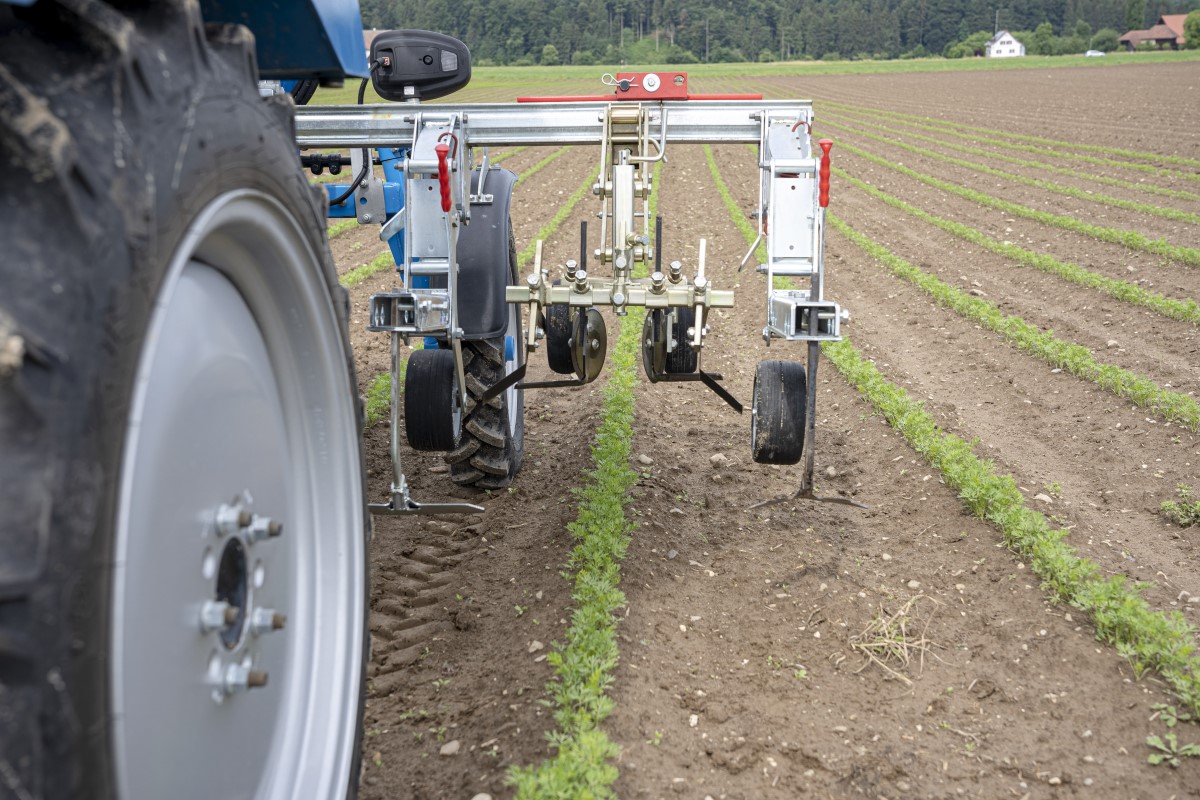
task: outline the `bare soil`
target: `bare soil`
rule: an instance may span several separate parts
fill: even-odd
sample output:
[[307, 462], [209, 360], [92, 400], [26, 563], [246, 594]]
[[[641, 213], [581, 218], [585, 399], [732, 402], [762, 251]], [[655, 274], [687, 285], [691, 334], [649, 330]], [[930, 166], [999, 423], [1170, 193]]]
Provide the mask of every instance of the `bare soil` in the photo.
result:
[[[824, 360], [818, 375], [817, 471], [819, 493], [853, 496], [871, 509], [795, 502], [747, 511], [749, 505], [796, 489], [800, 470], [752, 463], [747, 422], [700, 385], [639, 384], [633, 449], [639, 480], [626, 511], [640, 524], [622, 570], [628, 605], [618, 628], [621, 659], [612, 693], [617, 708], [604, 727], [620, 748], [620, 797], [768, 798], [815, 797], [1143, 798], [1200, 797], [1200, 759], [1186, 759], [1180, 768], [1147, 765], [1145, 737], [1166, 730], [1150, 706], [1171, 701], [1154, 675], [1136, 680], [1124, 658], [1097, 641], [1086, 617], [1049, 602], [1028, 567], [1004, 548], [998, 531], [967, 514], [954, 494]], [[563, 564], [597, 419], [602, 379], [588, 388], [526, 393], [525, 467], [511, 490], [480, 494], [455, 489], [438, 455], [403, 450], [404, 467], [417, 500], [467, 499], [487, 509], [476, 516], [376, 518], [373, 546], [372, 659], [364, 745], [364, 799], [509, 797], [504, 770], [549, 756], [546, 653], [572, 613]], [[919, 398], [947, 429], [979, 443], [975, 451], [1014, 475], [1033, 505], [1071, 529], [1069, 542], [1107, 571], [1157, 583], [1146, 595], [1153, 606], [1197, 618], [1200, 575], [1195, 532], [1172, 527], [1156, 512], [1160, 502], [1200, 474], [1200, 437], [1017, 351], [1000, 338], [944, 310], [833, 233], [827, 243], [828, 294], [854, 313], [847, 334], [889, 377]], [[1199, 379], [1195, 330], [989, 255], [836, 182], [832, 210], [854, 227], [914, 263], [1118, 364], [1187, 393]], [[1123, 141], [1151, 86], [1181, 78], [1176, 67], [1135, 65], [1041, 72], [767, 79], [776, 95], [811, 96], [1099, 144]], [[738, 309], [716, 315], [704, 362], [747, 405], [758, 360], [803, 358], [800, 345], [762, 345], [764, 279], [735, 269], [746, 248], [717, 193], [700, 147], [671, 148], [660, 186], [665, 260], [679, 259], [693, 271], [700, 238], [708, 242], [708, 274], [717, 286], [738, 291]], [[1023, 244], [1093, 268], [1124, 259], [1168, 295], [1196, 296], [1196, 272], [1027, 222]], [[518, 187], [514, 224], [520, 250], [584, 179], [596, 161], [591, 148], [568, 154]], [[834, 157], [851, 172], [930, 211], [996, 233], [1015, 225], [977, 206], [837, 152]], [[354, 340], [362, 386], [389, 367], [387, 339], [363, 330], [368, 295], [395, 283], [387, 271], [352, 289]], [[1195, 156], [1200, 144], [1185, 111], [1155, 104], [1152, 115], [1172, 137], [1144, 136], [1128, 146]], [[855, 647], [884, 616], [904, 623], [911, 661], [880, 666]], [[748, 149], [716, 148], [723, 175], [744, 211], [753, 208], [757, 177]], [[371, 499], [383, 500], [390, 480], [387, 424], [366, 431]], [[577, 256], [579, 222], [596, 213], [589, 197], [546, 242], [547, 265]], [[383, 251], [373, 228], [333, 240], [343, 272]], [[1072, 100], [1070, 119], [1023, 101], [1047, 87]], [[931, 158], [919, 168], [960, 184], [968, 176]], [[543, 156], [528, 150], [504, 165], [520, 172]], [[1179, 726], [1180, 743], [1200, 739], [1194, 725]], [[1195, 245], [1195, 227], [1182, 226], [1178, 243]], [[887, 147], [863, 138], [857, 145], [885, 156]]]

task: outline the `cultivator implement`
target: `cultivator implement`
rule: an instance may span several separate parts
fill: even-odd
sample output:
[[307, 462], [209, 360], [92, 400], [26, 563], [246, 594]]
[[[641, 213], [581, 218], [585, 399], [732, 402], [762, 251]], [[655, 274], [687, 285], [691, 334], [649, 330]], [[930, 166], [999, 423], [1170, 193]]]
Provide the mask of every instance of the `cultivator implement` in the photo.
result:
[[[304, 148], [351, 148], [352, 186], [330, 188], [332, 216], [354, 216], [362, 224], [382, 224], [380, 236], [395, 254], [401, 288], [371, 297], [369, 329], [392, 335], [392, 488], [390, 502], [372, 507], [375, 513], [440, 513], [478, 509], [471, 504], [421, 504], [412, 500], [400, 462], [400, 403], [410, 446], [445, 452], [455, 482], [487, 488], [507, 485], [520, 466], [524, 390], [585, 385], [599, 377], [608, 347], [603, 307], [620, 317], [636, 306], [646, 310], [642, 336], [643, 368], [650, 381], [701, 381], [738, 413], [743, 405], [702, 364], [712, 309], [733, 307], [734, 291], [716, 286], [706, 271], [707, 243], [701, 238], [694, 264], [681, 257], [667, 261], [661, 217], [651, 219], [652, 166], [680, 144], [755, 144], [759, 154], [758, 237], [741, 263], [745, 267], [764, 242], [767, 258], [757, 269], [767, 277], [764, 341], [808, 342], [807, 366], [785, 361], [762, 361], [756, 371], [751, 413], [752, 457], [761, 463], [796, 464], [807, 454], [799, 499], [822, 500], [812, 493], [813, 443], [819, 342], [838, 340], [847, 313], [824, 295], [824, 209], [828, 202], [830, 141], [811, 142], [812, 102], [689, 96], [683, 72], [605, 75], [613, 95], [579, 98], [527, 98], [512, 104], [313, 106], [297, 114], [297, 139]], [[507, 209], [515, 175], [489, 165], [486, 148], [524, 145], [587, 145], [599, 148], [598, 174], [592, 192], [598, 200], [599, 236], [591, 241], [587, 222], [581, 226], [579, 259], [549, 265], [538, 241], [529, 273], [518, 277]], [[388, 99], [428, 98], [434, 80], [453, 83], [447, 63], [463, 57], [432, 35], [406, 32], [379, 36], [371, 52], [375, 64], [410, 64], [433, 53], [430, 69], [400, 74], [400, 67], [375, 71], [376, 90]], [[527, 357], [544, 348], [556, 380], [526, 381]], [[409, 360], [404, 391], [400, 392], [400, 343], [425, 339]], [[329, 164], [329, 156], [303, 157], [314, 172]]]

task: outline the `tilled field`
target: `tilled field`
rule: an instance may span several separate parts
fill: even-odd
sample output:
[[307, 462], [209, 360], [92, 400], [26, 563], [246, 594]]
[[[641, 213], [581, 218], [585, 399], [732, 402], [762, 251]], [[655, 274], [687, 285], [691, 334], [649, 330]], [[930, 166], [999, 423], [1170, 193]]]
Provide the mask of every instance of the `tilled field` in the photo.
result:
[[[637, 384], [631, 466], [639, 474], [624, 513], [638, 524], [621, 568], [626, 601], [617, 629], [620, 660], [608, 691], [614, 710], [601, 726], [620, 748], [614, 791], [621, 797], [1191, 797], [1200, 795], [1200, 760], [1182, 755], [1179, 767], [1148, 764], [1147, 736], [1175, 733], [1179, 748], [1200, 738], [1193, 723], [1169, 727], [1158, 703], [1187, 708], [1156, 671], [1138, 674], [1129, 655], [1099, 640], [1092, 616], [1050, 597], [1030, 562], [1008, 550], [1000, 528], [971, 514], [951, 487], [829, 362], [822, 359], [817, 432], [818, 493], [852, 496], [870, 509], [793, 502], [747, 511], [751, 504], [795, 490], [800, 468], [767, 468], [751, 461], [747, 422], [700, 385]], [[1199, 137], [1192, 129], [1200, 99], [1192, 64], [1040, 71], [746, 80], [740, 85], [693, 85], [693, 91], [749, 91], [817, 99], [818, 134], [836, 139], [832, 212], [850, 231], [829, 229], [827, 293], [853, 312], [847, 336], [860, 353], [1002, 474], [1012, 474], [1028, 505], [1068, 532], [1065, 542], [1109, 576], [1152, 582], [1143, 594], [1150, 608], [1196, 620], [1200, 587], [1195, 531], [1166, 520], [1158, 508], [1200, 474], [1199, 420], [1186, 416], [1200, 377], [1195, 305], [1170, 311], [1146, 295], [1186, 302], [1200, 295], [1200, 225]], [[362, 796], [366, 798], [511, 796], [507, 769], [537, 764], [554, 753], [545, 736], [557, 728], [544, 686], [553, 676], [552, 642], [561, 641], [573, 611], [567, 569], [580, 486], [586, 480], [606, 375], [590, 388], [527, 392], [524, 468], [511, 490], [469, 495], [454, 488], [437, 454], [403, 453], [414, 496], [421, 501], [464, 496], [487, 507], [480, 516], [376, 518], [373, 548], [372, 646]], [[702, 147], [671, 148], [656, 199], [665, 224], [664, 255], [694, 269], [699, 241], [708, 241], [708, 273], [718, 287], [738, 290], [738, 309], [715, 315], [704, 363], [747, 405], [758, 360], [803, 358], [800, 345], [762, 345], [764, 278], [735, 268], [748, 245], [721, 197]], [[595, 151], [531, 148], [506, 156], [501, 165], [523, 175], [513, 206], [518, 251], [544, 232], [548, 265], [577, 254], [579, 221], [594, 218], [595, 202], [585, 195], [553, 232], [543, 229], [595, 170]], [[859, 246], [863, 238], [950, 287], [1090, 353], [1100, 372], [1058, 364], [929, 294]], [[386, 268], [352, 286], [354, 341], [364, 394], [389, 364], [386, 336], [363, 332], [368, 295], [394, 284]], [[742, 217], [754, 207], [757, 179], [751, 150], [728, 145], [712, 153]], [[353, 228], [331, 240], [341, 273], [361, 270], [385, 250], [374, 228]], [[372, 500], [383, 499], [390, 477], [386, 420], [366, 431]], [[1113, 368], [1175, 396], [1172, 407], [1111, 392]], [[893, 165], [1018, 206], [998, 207], [895, 169]], [[949, 157], [1051, 184], [1033, 185], [950, 162]], [[1169, 107], [1155, 102], [1147, 86], [1173, 86]], [[1098, 232], [1093, 228], [1143, 233], [1141, 241]], [[959, 225], [938, 228], [927, 215]]]

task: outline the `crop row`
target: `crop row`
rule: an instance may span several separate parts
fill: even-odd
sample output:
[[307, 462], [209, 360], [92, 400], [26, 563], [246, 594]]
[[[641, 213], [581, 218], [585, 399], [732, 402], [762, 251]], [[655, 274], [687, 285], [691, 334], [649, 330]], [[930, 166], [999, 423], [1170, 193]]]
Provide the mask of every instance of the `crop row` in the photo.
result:
[[1089, 191], [1047, 180], [1008, 172], [976, 162], [945, 155], [901, 141], [876, 134], [825, 118], [822, 124], [836, 128], [928, 158], [980, 173], [1077, 199], [1193, 224], [1200, 224], [1200, 215], [1174, 208], [1166, 208]]
[[[1200, 181], [1200, 174], [1192, 174], [1175, 170], [1157, 167], [1150, 164], [1130, 162], [1085, 155], [1071, 150], [1015, 144], [1005, 139], [975, 135], [936, 126], [927, 121], [921, 122], [904, 120], [905, 124], [916, 129], [930, 131], [960, 139], [984, 143], [998, 148], [1030, 153], [1111, 168], [1126, 169], [1145, 173], [1168, 179], [1179, 179]], [[887, 118], [895, 112], [885, 112], [840, 108], [842, 113], [875, 118]], [[831, 107], [839, 109], [839, 103], [828, 102]]]
[[1189, 266], [1200, 266], [1200, 248], [1187, 247], [1173, 244], [1161, 239], [1152, 239], [1139, 232], [1091, 224], [1070, 216], [1035, 209], [927, 175], [875, 155], [853, 145], [843, 142], [840, 147], [875, 164], [885, 167], [927, 185], [1004, 212], [1065, 230], [1075, 232], [1098, 240], [1121, 245], [1128, 248], [1158, 255]]
[[[1114, 645], [1140, 675], [1150, 668], [1157, 671], [1192, 712], [1200, 712], [1200, 659], [1196, 655], [1196, 632], [1177, 610], [1165, 614], [1152, 609], [1142, 596], [1145, 586], [1131, 582], [1124, 576], [1107, 577], [1097, 564], [1081, 556], [1064, 541], [1068, 531], [1053, 528], [1046, 516], [1028, 507], [1012, 476], [998, 474], [993, 464], [974, 455], [971, 443], [941, 429], [920, 403], [912, 399], [905, 390], [891, 382], [846, 339], [822, 345], [822, 350], [840, 372], [944, 479], [972, 513], [998, 526], [1008, 547], [1029, 561], [1053, 597], [1091, 615], [1097, 637]], [[889, 267], [923, 283], [949, 301], [957, 301], [950, 286], [925, 282], [911, 267], [830, 215], [832, 224], [874, 257], [891, 257]], [[747, 243], [757, 236], [736, 203], [725, 202]], [[711, 156], [708, 163], [721, 196], [732, 198]], [[985, 320], [993, 315], [987, 308], [978, 307]]]
[[916, 122], [950, 131], [975, 133], [990, 137], [1002, 136], [1010, 140], [1030, 143], [1044, 146], [1056, 153], [1085, 151], [1117, 156], [1153, 164], [1166, 163], [1192, 168], [1200, 168], [1200, 160], [1145, 151], [1059, 140], [970, 125], [898, 112], [875, 109], [849, 104], [829, 101], [828, 105], [859, 113], [867, 113], [902, 120]]
[[[1154, 195], [1192, 202], [1200, 201], [1200, 194], [1144, 182], [1131, 181], [1104, 175], [1066, 168], [1040, 161], [1031, 160], [1003, 154], [972, 146], [914, 133], [910, 131], [869, 122], [832, 115], [835, 120], [849, 120], [859, 127], [891, 134], [902, 139], [926, 142], [949, 150], [1026, 168]], [[822, 115], [822, 121], [827, 120], [830, 115]]]
[[[573, 574], [573, 612], [564, 643], [555, 642], [547, 660], [554, 667], [555, 677], [547, 686], [558, 729], [547, 736], [557, 752], [540, 765], [514, 769], [509, 773], [519, 798], [569, 797], [610, 798], [619, 772], [611, 762], [620, 752], [600, 726], [614, 707], [608, 693], [618, 656], [616, 629], [618, 611], [625, 605], [625, 595], [619, 590], [620, 566], [636, 526], [624, 513], [638, 475], [629, 465], [632, 449], [636, 360], [645, 309], [633, 308], [622, 321], [610, 363], [610, 375], [604, 387], [600, 422], [592, 450], [594, 466], [582, 491], [578, 517], [567, 528], [577, 543], [566, 566]], [[656, 213], [661, 162], [655, 164], [650, 201], [650, 216]], [[579, 199], [572, 196], [553, 218], [564, 218]]]
[[881, 190], [835, 167], [834, 175], [893, 207], [996, 254], [1009, 258], [1018, 264], [1053, 274], [1069, 282], [1096, 290], [1116, 299], [1153, 310], [1165, 317], [1200, 325], [1200, 305], [1193, 299], [1180, 300], [1168, 297], [1130, 282], [1111, 278], [1068, 262], [1064, 262], [1048, 254], [1039, 253], [1008, 242], [995, 239], [967, 225], [932, 214]]

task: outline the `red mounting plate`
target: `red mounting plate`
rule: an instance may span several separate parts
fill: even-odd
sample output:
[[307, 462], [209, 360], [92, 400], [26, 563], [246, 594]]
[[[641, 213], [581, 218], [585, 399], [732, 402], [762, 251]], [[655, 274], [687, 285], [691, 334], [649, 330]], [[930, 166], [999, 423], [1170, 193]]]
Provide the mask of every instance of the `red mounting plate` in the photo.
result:
[[[688, 100], [687, 81], [687, 72], [663, 72], [633, 73], [621, 72], [616, 75], [617, 81], [616, 100]], [[628, 85], [627, 90], [621, 87]]]

